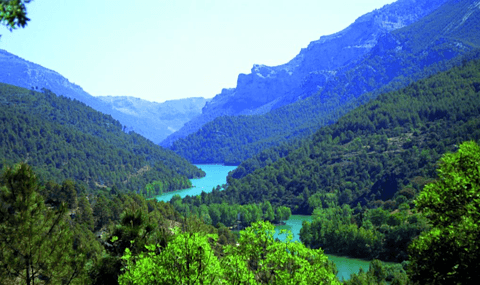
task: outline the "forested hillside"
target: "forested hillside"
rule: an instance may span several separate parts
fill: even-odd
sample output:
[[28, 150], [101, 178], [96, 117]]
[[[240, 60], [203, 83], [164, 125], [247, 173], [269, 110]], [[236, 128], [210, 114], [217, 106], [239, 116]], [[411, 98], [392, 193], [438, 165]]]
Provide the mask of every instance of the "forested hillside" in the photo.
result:
[[[130, 193], [107, 193], [86, 195], [71, 182], [65, 181], [60, 185], [53, 183], [41, 184], [36, 175], [27, 164], [22, 163], [4, 168], [0, 176], [0, 277], [2, 284], [195, 284], [282, 284], [293, 281], [300, 284], [340, 284], [335, 275], [335, 265], [318, 249], [310, 249], [298, 242], [281, 242], [274, 239], [273, 225], [266, 222], [257, 223], [239, 233], [238, 238], [223, 225], [216, 228], [204, 224], [196, 217], [183, 217], [169, 204], [151, 199], [147, 201], [143, 196]], [[59, 188], [64, 195], [67, 188], [73, 189], [73, 195], [67, 199], [51, 200], [44, 188]]]
[[0, 84], [0, 123], [2, 131], [0, 135], [0, 147], [2, 155], [0, 163], [0, 167], [22, 161], [30, 164], [43, 180], [53, 180], [59, 183], [66, 179], [74, 179], [90, 189], [110, 187], [152, 195], [164, 191], [186, 188], [192, 185], [187, 178], [201, 177], [205, 173], [172, 152], [161, 148], [138, 134], [132, 132], [128, 134], [124, 133], [121, 124], [110, 116], [98, 112], [78, 101], [73, 101], [64, 97], [59, 97], [47, 90], [42, 93], [5, 84]]
[[[480, 140], [480, 60], [475, 60], [462, 66], [414, 83], [403, 89], [384, 94], [369, 103], [350, 112], [333, 125], [320, 129], [311, 140], [304, 141], [300, 147], [283, 158], [240, 179], [228, 178], [228, 186], [225, 191], [217, 191], [194, 198], [187, 197], [179, 210], [194, 209], [193, 205], [238, 204], [259, 204], [269, 201], [274, 209], [286, 205], [295, 214], [313, 214], [319, 221], [303, 229], [302, 239], [308, 245], [315, 247], [321, 246], [330, 252], [359, 257], [401, 261], [407, 259], [407, 246], [413, 238], [427, 228], [424, 217], [411, 212], [414, 198], [424, 185], [436, 177], [435, 170], [436, 163], [444, 152], [455, 150], [464, 140]], [[375, 208], [380, 208], [379, 212], [370, 212]], [[345, 236], [353, 239], [344, 241]], [[243, 168], [236, 170], [241, 173]]]
[[340, 119], [337, 123], [319, 130], [312, 139], [286, 157], [241, 179], [230, 178], [227, 190], [216, 195], [217, 199], [224, 196], [242, 203], [258, 202], [268, 200], [273, 204], [289, 205], [295, 213], [309, 213], [308, 197], [318, 192], [335, 193], [341, 204], [373, 203], [377, 200], [387, 201], [393, 198], [396, 192], [405, 186], [411, 184], [416, 177], [434, 177], [434, 164], [444, 152], [454, 150], [459, 143], [469, 139], [478, 140], [480, 135], [480, 63], [478, 60], [413, 84], [403, 89], [381, 95], [376, 100], [356, 109]]
[[0, 49], [0, 65], [2, 69], [0, 73], [0, 82], [38, 91], [45, 89], [51, 90], [55, 94], [77, 100], [98, 111], [110, 115], [124, 126], [126, 126], [126, 131], [134, 131], [156, 143], [160, 142], [173, 132], [181, 128], [183, 124], [201, 113], [201, 110], [207, 100], [203, 98], [189, 98], [185, 99], [168, 101], [163, 103], [151, 102], [132, 97], [120, 96], [109, 96], [95, 97], [86, 92], [79, 86], [71, 82], [60, 74], [52, 70], [26, 60], [10, 53], [4, 50]]
[[334, 80], [329, 80], [318, 93], [306, 99], [283, 107], [261, 116], [220, 117], [205, 125], [198, 131], [173, 143], [171, 149], [192, 162], [201, 163], [223, 162], [237, 164], [265, 149], [314, 133], [320, 127], [333, 123], [342, 115], [375, 97], [382, 92], [395, 90], [417, 80], [448, 69], [462, 61], [461, 56], [466, 60], [479, 56], [475, 50], [480, 46], [480, 42], [477, 31], [480, 24], [480, 11], [472, 6], [473, 0], [464, 0], [460, 1], [449, 1], [437, 10], [410, 26], [385, 34], [365, 57], [336, 70]]

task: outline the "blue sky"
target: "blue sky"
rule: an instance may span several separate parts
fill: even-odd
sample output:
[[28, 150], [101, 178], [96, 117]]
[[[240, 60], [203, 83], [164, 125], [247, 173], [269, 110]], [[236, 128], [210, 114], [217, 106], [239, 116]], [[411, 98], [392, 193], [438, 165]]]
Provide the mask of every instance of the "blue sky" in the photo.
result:
[[210, 98], [221, 92], [222, 88], [235, 88], [238, 74], [249, 73], [253, 64], [278, 65], [288, 62], [312, 41], [344, 29], [362, 15], [395, 1], [391, 0], [300, 0], [294, 1], [272, 0], [128, 0], [35, 0], [26, 6], [31, 20], [26, 28], [10, 31], [0, 27], [0, 48], [60, 73], [92, 95], [128, 95], [152, 101], [162, 102], [166, 100], [200, 96]]

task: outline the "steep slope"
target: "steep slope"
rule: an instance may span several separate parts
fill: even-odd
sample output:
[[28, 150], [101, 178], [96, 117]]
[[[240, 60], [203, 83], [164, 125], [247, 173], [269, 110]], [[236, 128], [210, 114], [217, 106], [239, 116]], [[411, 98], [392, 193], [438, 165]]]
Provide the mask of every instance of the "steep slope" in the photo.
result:
[[[461, 66], [414, 83], [398, 91], [387, 93], [347, 114], [334, 124], [320, 129], [310, 140], [306, 140], [301, 147], [275, 162], [240, 179], [229, 178], [227, 190], [203, 195], [202, 200], [195, 203], [230, 203], [247, 204], [268, 201], [275, 207], [281, 205], [290, 207], [294, 213], [311, 213], [316, 202], [326, 205], [336, 205], [349, 204], [353, 207], [360, 203], [374, 208], [385, 203], [396, 205], [396, 207], [415, 195], [427, 179], [435, 177], [435, 164], [443, 153], [454, 150], [461, 143], [466, 140], [480, 140], [480, 60], [476, 60]], [[193, 199], [187, 197], [184, 202], [193, 203]]]
[[261, 65], [254, 65], [250, 74], [239, 74], [237, 82], [237, 87], [232, 89], [225, 89], [206, 105], [202, 111], [202, 115], [187, 123], [180, 131], [173, 134], [162, 142], [162, 146], [169, 146], [176, 140], [184, 137], [197, 130], [206, 123], [220, 116], [231, 115], [238, 115], [261, 114], [311, 95], [317, 91], [334, 78], [337, 69], [351, 62], [359, 59], [373, 48], [377, 43], [379, 38], [386, 33], [413, 23], [430, 13], [443, 4], [446, 0], [401, 0], [362, 16], [346, 29], [330, 36], [323, 36], [319, 40], [311, 42], [307, 48], [301, 50], [299, 54], [289, 62], [283, 65], [272, 67]]
[[97, 99], [86, 92], [79, 86], [73, 83], [58, 73], [54, 71], [23, 59], [4, 50], [0, 49], [0, 64], [2, 68], [0, 72], [0, 82], [38, 91], [40, 91], [44, 88], [50, 90], [56, 94], [80, 101], [97, 110], [104, 113], [108, 110], [107, 106]]
[[449, 68], [461, 62], [460, 57], [475, 58], [476, 54], [475, 49], [480, 47], [480, 39], [478, 31], [480, 24], [480, 10], [474, 5], [477, 1], [469, 0], [450, 1], [431, 14], [409, 26], [386, 34], [379, 38], [378, 43], [361, 59], [337, 70], [334, 79], [326, 83], [323, 88], [312, 96], [289, 105], [281, 107], [261, 116], [220, 117], [205, 125], [197, 132], [175, 142], [171, 149], [191, 161], [198, 162], [219, 162], [238, 163], [269, 147], [275, 146], [312, 133], [320, 127], [335, 122], [341, 115], [370, 100], [382, 92], [397, 89], [411, 82]]
[[143, 192], [147, 184], [154, 185], [158, 191], [169, 191], [188, 187], [191, 185], [188, 178], [202, 177], [205, 173], [189, 163], [184, 159], [133, 132], [127, 134], [123, 132], [121, 124], [110, 116], [98, 112], [78, 101], [59, 96], [47, 91], [43, 93], [0, 83], [0, 144], [0, 167], [23, 161], [33, 166], [34, 170], [45, 180], [53, 180], [59, 183], [66, 179], [74, 179], [90, 189], [116, 186], [119, 190]]
[[[56, 94], [80, 101], [100, 112], [111, 115], [114, 119], [119, 120], [122, 125], [125, 126], [127, 131], [133, 130], [156, 143], [160, 142], [170, 134], [182, 127], [184, 123], [198, 115], [205, 104], [206, 100], [202, 98], [196, 98], [165, 102], [164, 105], [157, 103], [145, 101], [131, 97], [106, 97], [96, 97], [92, 96], [86, 92], [79, 86], [70, 82], [70, 81], [55, 71], [45, 68], [37, 64], [33, 63], [0, 49], [0, 82], [38, 91], [40, 91], [44, 88], [50, 90]], [[131, 104], [125, 102], [123, 107], [119, 107], [121, 100], [131, 102]]]
[[132, 130], [148, 138], [154, 142], [159, 143], [169, 135], [178, 130], [187, 122], [201, 114], [201, 110], [209, 100], [201, 97], [180, 99], [178, 100], [170, 100], [162, 103], [152, 102], [129, 96], [101, 96], [96, 97], [107, 104], [111, 109], [123, 114], [122, 124], [129, 126], [128, 130]]

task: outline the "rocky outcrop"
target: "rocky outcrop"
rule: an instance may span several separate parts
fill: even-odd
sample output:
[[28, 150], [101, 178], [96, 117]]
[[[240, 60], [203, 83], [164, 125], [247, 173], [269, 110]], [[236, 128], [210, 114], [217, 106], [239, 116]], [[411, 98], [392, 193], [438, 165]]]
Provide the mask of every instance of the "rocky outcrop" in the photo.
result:
[[201, 114], [188, 123], [181, 129], [162, 142], [162, 146], [170, 146], [174, 141], [198, 130], [204, 124], [222, 115], [242, 115], [261, 114], [291, 103], [314, 94], [324, 87], [336, 75], [336, 71], [347, 65], [351, 65], [358, 61], [375, 47], [379, 39], [387, 33], [414, 23], [430, 13], [446, 2], [448, 0], [399, 0], [382, 8], [363, 15], [347, 28], [337, 33], [327, 36], [322, 36], [319, 40], [313, 41], [293, 59], [285, 64], [277, 66], [254, 65], [249, 74], [239, 74], [236, 89], [225, 89], [204, 106]]

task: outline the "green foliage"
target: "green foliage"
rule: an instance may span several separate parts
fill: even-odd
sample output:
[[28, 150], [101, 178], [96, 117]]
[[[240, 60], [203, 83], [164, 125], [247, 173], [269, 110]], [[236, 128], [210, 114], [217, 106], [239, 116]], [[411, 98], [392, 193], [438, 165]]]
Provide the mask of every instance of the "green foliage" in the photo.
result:
[[441, 160], [438, 170], [439, 180], [426, 186], [415, 201], [416, 207], [427, 216], [432, 225], [432, 229], [424, 233], [412, 243], [410, 255], [411, 263], [409, 268], [412, 280], [420, 284], [470, 284], [475, 282], [479, 268], [480, 244], [479, 240], [480, 232], [480, 146], [474, 142], [466, 142], [461, 144], [457, 152], [445, 154]]
[[[209, 197], [204, 194], [194, 197], [187, 196], [183, 200], [178, 196], [173, 196], [170, 202], [177, 211], [186, 216], [194, 215], [200, 218], [205, 224], [216, 225], [219, 223], [230, 227], [243, 228], [250, 226], [253, 222], [266, 221], [274, 223], [280, 223], [288, 219], [291, 215], [291, 210], [287, 207], [282, 206], [278, 207], [274, 207], [267, 201], [263, 203], [243, 205], [223, 203], [216, 203], [202, 198]], [[220, 192], [214, 189], [213, 192]]]
[[[238, 164], [258, 154], [255, 159], [267, 163], [257, 163], [262, 167], [282, 157], [281, 153], [271, 154], [271, 150], [260, 153], [272, 147], [278, 147], [274, 152], [293, 149], [279, 145], [289, 143], [301, 144], [295, 140], [307, 137], [322, 127], [332, 124], [348, 112], [377, 97], [379, 94], [402, 88], [411, 83], [449, 69], [473, 58], [479, 58], [480, 41], [478, 35], [478, 28], [480, 24], [480, 12], [472, 8], [472, 0], [462, 0], [449, 2], [432, 13], [413, 24], [380, 37], [376, 46], [362, 59], [335, 70], [335, 75], [331, 80], [321, 84], [322, 88], [318, 90], [317, 85], [303, 94], [295, 94], [295, 98], [281, 100], [295, 100], [302, 98], [294, 103], [273, 110], [263, 115], [219, 117], [203, 126], [200, 130], [173, 143], [171, 149], [192, 162], [201, 163], [227, 163]], [[251, 161], [250, 164], [258, 164]]]
[[406, 272], [404, 268], [403, 268], [406, 263], [400, 264], [389, 264], [383, 263], [378, 260], [373, 260], [370, 264], [369, 269], [366, 273], [361, 269], [359, 273], [351, 275], [349, 280], [343, 282], [347, 285], [361, 285], [380, 284], [405, 285], [410, 284], [410, 282]]
[[[110, 117], [102, 114], [77, 101], [73, 101], [64, 97], [58, 97], [47, 90], [40, 93], [0, 83], [0, 127], [3, 131], [0, 135], [1, 166], [21, 161], [27, 161], [44, 181], [50, 180], [59, 183], [67, 179], [72, 179], [90, 191], [114, 187], [121, 191], [129, 190], [149, 197], [173, 190], [188, 188], [191, 184], [188, 178], [201, 177], [205, 173], [173, 153], [158, 146], [133, 132], [128, 134], [124, 133], [121, 125]], [[56, 190], [52, 192], [52, 197], [57, 197]]]
[[336, 206], [323, 209], [318, 207], [314, 210], [312, 222], [305, 222], [300, 232], [300, 239], [307, 246], [314, 248], [321, 248], [329, 253], [367, 259], [379, 259], [389, 261], [401, 262], [407, 260], [408, 256], [407, 249], [412, 240], [428, 228], [425, 218], [420, 214], [411, 212], [407, 209], [400, 211], [389, 212], [381, 208], [356, 211], [345, 204], [341, 207]]
[[60, 206], [58, 210], [47, 209], [39, 192], [38, 180], [29, 166], [25, 164], [19, 164], [12, 168], [6, 168], [1, 178], [0, 207], [0, 277], [2, 284], [15, 284], [19, 280], [24, 284], [47, 283], [59, 284], [64, 283], [69, 283], [73, 280], [80, 282], [85, 276], [84, 266], [86, 261], [85, 250], [75, 246], [71, 230], [69, 226], [64, 206]]
[[[294, 214], [311, 214], [315, 210], [330, 218], [317, 219], [305, 227], [303, 241], [309, 246], [316, 248], [322, 247], [328, 252], [366, 258], [377, 258], [390, 261], [402, 261], [407, 259], [407, 245], [427, 227], [425, 220], [414, 208], [413, 199], [435, 174], [436, 163], [442, 154], [457, 147], [463, 140], [480, 139], [480, 88], [476, 87], [480, 81], [480, 62], [474, 61], [415, 83], [401, 90], [381, 95], [375, 100], [353, 111], [331, 126], [320, 129], [310, 140], [302, 143], [299, 148], [273, 163], [239, 179], [228, 178], [228, 186], [225, 191], [218, 191], [203, 195], [199, 201], [208, 205], [225, 203], [232, 205], [260, 204], [269, 201], [273, 208], [289, 207]], [[343, 215], [344, 203], [356, 208], [349, 215], [350, 219], [337, 219]], [[194, 206], [195, 199], [184, 198], [183, 208]], [[221, 214], [210, 213], [212, 220]]]
[[[230, 246], [225, 252], [230, 252], [240, 260], [240, 267], [246, 266], [253, 275], [256, 281], [261, 284], [337, 284], [334, 266], [328, 262], [328, 258], [324, 255], [322, 250], [315, 250], [309, 249], [299, 242], [292, 242], [292, 234], [284, 230], [282, 233], [288, 235], [284, 242], [276, 242], [273, 237], [274, 235], [274, 228], [269, 222], [260, 222], [253, 224], [240, 233], [240, 237], [238, 241], [239, 246]], [[235, 267], [227, 267], [227, 271], [235, 271]]]
[[210, 241], [214, 242], [217, 237], [213, 235], [205, 235], [190, 232], [180, 233], [178, 227], [174, 231], [175, 237], [165, 248], [158, 253], [155, 245], [145, 246], [149, 251], [136, 257], [132, 257], [131, 251], [127, 248], [125, 254], [122, 258], [126, 261], [125, 272], [119, 279], [119, 284], [221, 284], [219, 279], [222, 274], [222, 268], [210, 245]]
[[[121, 273], [122, 263], [121, 257], [127, 248], [135, 255], [148, 254], [145, 245], [154, 244], [156, 253], [165, 250], [174, 238], [171, 228], [175, 226], [181, 226], [189, 236], [207, 236], [212, 234], [219, 238], [217, 243], [209, 239], [211, 250], [219, 256], [222, 252], [222, 247], [235, 242], [235, 236], [225, 227], [216, 228], [203, 224], [201, 220], [194, 218], [184, 219], [169, 203], [147, 200], [142, 195], [119, 193], [110, 190], [100, 194], [84, 194], [81, 187], [69, 180], [63, 181], [60, 185], [49, 180], [44, 187], [29, 166], [23, 163], [4, 170], [0, 180], [0, 284], [118, 284], [118, 277]], [[173, 242], [170, 248], [177, 246]]]
[[240, 232], [240, 237], [237, 245], [224, 246], [224, 255], [220, 259], [214, 255], [210, 245], [217, 240], [217, 235], [205, 235], [187, 232], [183, 233], [176, 229], [174, 238], [164, 250], [158, 252], [155, 245], [146, 246], [149, 252], [138, 255], [132, 255], [131, 251], [127, 248], [123, 257], [125, 264], [124, 268], [125, 272], [119, 279], [120, 284], [335, 284], [339, 283], [335, 276], [334, 267], [328, 260], [321, 250], [314, 250], [308, 249], [298, 242], [291, 242], [291, 233], [284, 243], [275, 241], [273, 237], [274, 229], [269, 222], [259, 222]]
[[[453, 149], [462, 141], [471, 139], [476, 140], [480, 139], [480, 98], [476, 84], [480, 82], [479, 61], [474, 61], [465, 65], [420, 81], [398, 91], [387, 93], [343, 117], [335, 124], [321, 129], [309, 140], [283, 158], [240, 179], [227, 178], [228, 186], [225, 191], [206, 194], [203, 200], [216, 203], [245, 204], [270, 202], [273, 207], [288, 206], [294, 214], [308, 214], [321, 202], [322, 206], [338, 205], [346, 203], [353, 207], [359, 202], [372, 208], [380, 206], [387, 202], [390, 210], [396, 209], [419, 191], [429, 177], [435, 177], [435, 164], [442, 154]], [[401, 196], [398, 191], [404, 191]], [[316, 194], [315, 199], [309, 199]]]
[[33, 0], [0, 0], [0, 24], [7, 26], [10, 30], [15, 29], [18, 27], [24, 28], [27, 24], [27, 22], [31, 19], [27, 18], [27, 13], [25, 4], [29, 3]]

